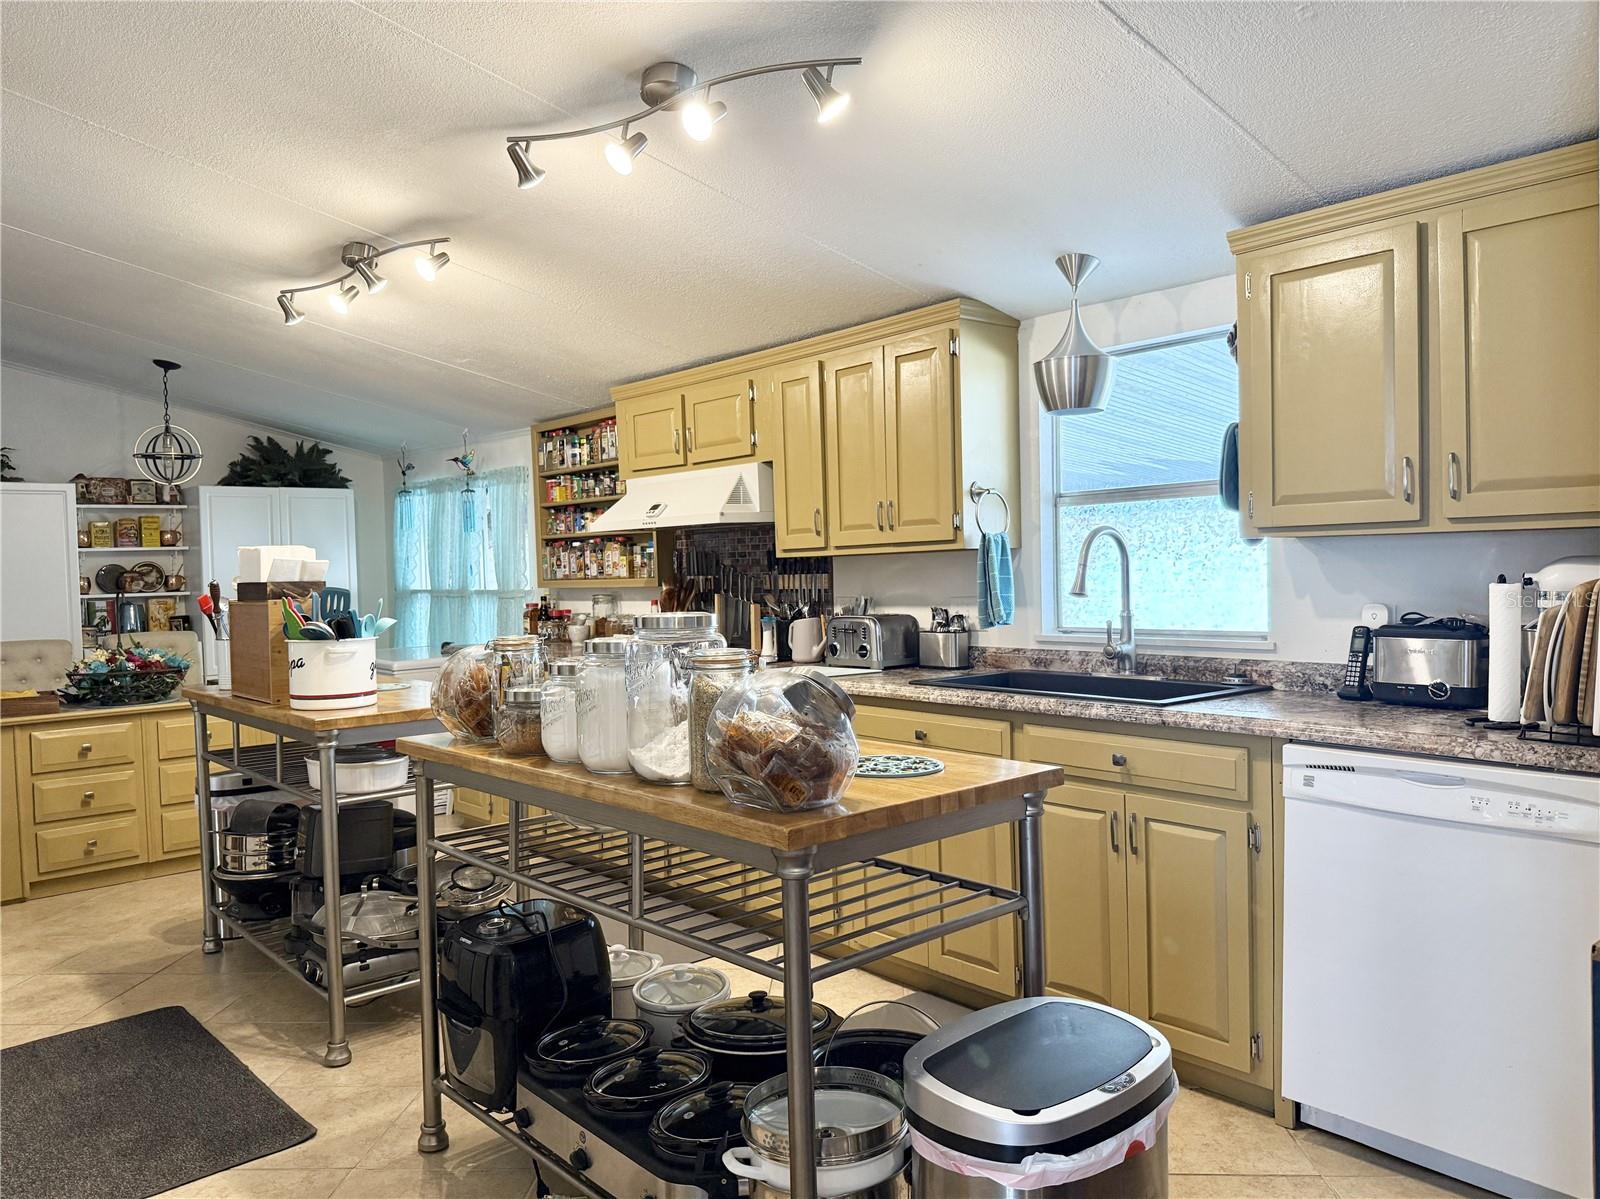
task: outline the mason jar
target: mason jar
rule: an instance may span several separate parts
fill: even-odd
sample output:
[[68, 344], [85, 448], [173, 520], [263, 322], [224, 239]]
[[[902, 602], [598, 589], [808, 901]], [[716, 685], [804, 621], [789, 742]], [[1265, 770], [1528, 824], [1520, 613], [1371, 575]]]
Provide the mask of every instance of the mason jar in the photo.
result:
[[585, 643], [578, 679], [577, 701], [578, 755], [584, 767], [595, 774], [627, 774], [631, 772], [628, 757], [626, 661], [631, 638], [608, 637], [591, 639]]
[[578, 734], [578, 687], [582, 662], [580, 658], [568, 658], [550, 661], [547, 675], [541, 689], [544, 746], [546, 755], [554, 761], [568, 763], [579, 761]]
[[494, 717], [507, 686], [538, 687], [543, 679], [545, 655], [540, 637], [528, 635], [498, 637], [485, 644], [464, 647], [451, 655], [433, 684], [431, 699], [432, 712], [448, 732], [461, 741], [485, 745], [495, 741]]
[[638, 615], [627, 661], [627, 735], [629, 766], [644, 780], [669, 785], [687, 785], [691, 777], [689, 724], [689, 654], [701, 649], [726, 647], [725, 639], [717, 632], [713, 614], [703, 612], [673, 612]]
[[690, 670], [689, 737], [692, 786], [700, 790], [717, 794], [721, 789], [709, 773], [706, 750], [706, 731], [711, 710], [724, 690], [747, 679], [753, 668], [752, 656], [748, 650], [732, 648], [706, 648], [690, 652], [688, 659]]

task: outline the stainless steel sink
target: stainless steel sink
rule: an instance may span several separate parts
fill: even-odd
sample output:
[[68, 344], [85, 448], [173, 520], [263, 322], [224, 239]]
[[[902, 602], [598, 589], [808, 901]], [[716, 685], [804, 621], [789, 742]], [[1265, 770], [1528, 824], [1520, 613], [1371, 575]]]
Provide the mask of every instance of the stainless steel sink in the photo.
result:
[[1249, 683], [1195, 682], [1138, 676], [1106, 675], [1034, 670], [1012, 670], [969, 674], [938, 679], [916, 681], [926, 687], [995, 691], [1060, 698], [1123, 703], [1150, 706], [1168, 706], [1268, 690], [1268, 686]]

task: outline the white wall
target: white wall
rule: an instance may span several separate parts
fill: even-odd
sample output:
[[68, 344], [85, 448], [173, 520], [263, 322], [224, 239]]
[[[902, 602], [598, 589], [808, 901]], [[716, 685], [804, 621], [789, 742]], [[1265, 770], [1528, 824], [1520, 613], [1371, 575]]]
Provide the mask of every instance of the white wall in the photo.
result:
[[[1568, 530], [1269, 539], [1272, 648], [1265, 655], [1300, 661], [1342, 661], [1363, 602], [1388, 602], [1396, 615], [1408, 609], [1444, 614], [1485, 610], [1487, 585], [1502, 571], [1510, 578], [1567, 555], [1600, 554], [1600, 531]], [[1040, 435], [1043, 416], [1032, 377], [1032, 363], [1052, 349], [1066, 327], [1065, 310], [1025, 321], [1019, 330], [1020, 416], [1024, 512], [1018, 514], [1020, 547], [1014, 567], [1017, 601], [1015, 624], [978, 634], [979, 644], [1018, 647], [1063, 645], [1040, 637], [1047, 600], [1041, 590], [1041, 561], [1052, 561], [1051, 529], [1041, 523], [1040, 479], [1049, 479], [1049, 445]], [[914, 612], [925, 621], [930, 601], [976, 612], [976, 553], [967, 550], [924, 554], [867, 556], [835, 559], [835, 595], [871, 594], [878, 609]], [[1234, 278], [1227, 277], [1083, 307], [1084, 324], [1102, 347], [1121, 346], [1232, 325], [1235, 312]], [[1135, 560], [1134, 609], [1137, 616], [1140, 581]], [[1115, 598], [1106, 603], [1106, 617], [1115, 616]], [[1195, 648], [1192, 652], [1215, 655], [1216, 649]]]
[[[159, 400], [5, 363], [0, 366], [0, 437], [11, 447], [18, 474], [31, 481], [65, 482], [77, 473], [131, 478], [138, 474], [130, 456], [135, 437], [162, 419]], [[390, 555], [382, 461], [376, 454], [328, 444], [355, 494], [358, 548], [357, 572], [363, 605], [370, 607], [389, 589]], [[173, 420], [197, 436], [206, 458], [193, 485], [216, 483], [224, 474], [228, 464], [244, 450], [248, 435], [295, 437], [266, 423], [248, 424], [188, 407], [182, 397], [178, 376], [174, 381]], [[198, 570], [197, 554], [188, 563], [190, 570]], [[190, 579], [199, 587], [204, 580]]]

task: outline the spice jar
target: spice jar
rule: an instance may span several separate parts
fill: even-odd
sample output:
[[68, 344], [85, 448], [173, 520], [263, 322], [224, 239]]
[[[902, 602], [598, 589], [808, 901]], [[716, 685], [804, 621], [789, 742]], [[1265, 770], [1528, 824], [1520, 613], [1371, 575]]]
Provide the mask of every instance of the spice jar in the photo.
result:
[[516, 756], [529, 756], [543, 754], [541, 719], [541, 692], [538, 687], [514, 686], [504, 690], [494, 716], [495, 738], [501, 753]]
[[626, 657], [629, 645], [628, 638], [594, 638], [586, 642], [578, 680], [577, 702], [578, 756], [585, 768], [596, 774], [629, 774], [627, 726]]
[[858, 766], [859, 748], [851, 722], [855, 709], [850, 697], [830, 679], [801, 670], [769, 670], [725, 688], [708, 717], [706, 748], [709, 774], [733, 802], [780, 811], [793, 811], [826, 806], [839, 800]]
[[711, 776], [707, 764], [706, 731], [711, 711], [725, 689], [748, 678], [752, 670], [751, 654], [746, 650], [729, 648], [705, 648], [691, 652], [688, 656], [690, 683], [689, 741], [692, 785], [700, 790], [715, 793], [721, 789]]
[[578, 695], [581, 660], [572, 658], [553, 661], [549, 664], [548, 674], [541, 689], [544, 753], [554, 761], [566, 763], [579, 761], [578, 734]]
[[595, 593], [592, 597], [591, 620], [593, 638], [599, 638], [614, 635], [622, 630], [616, 620], [617, 612], [617, 599], [615, 593]]
[[725, 639], [716, 631], [714, 615], [703, 612], [674, 612], [642, 614], [635, 619], [635, 634], [629, 649], [627, 671], [629, 764], [644, 780], [672, 785], [684, 785], [690, 783], [689, 680], [688, 654], [695, 650], [725, 648]]

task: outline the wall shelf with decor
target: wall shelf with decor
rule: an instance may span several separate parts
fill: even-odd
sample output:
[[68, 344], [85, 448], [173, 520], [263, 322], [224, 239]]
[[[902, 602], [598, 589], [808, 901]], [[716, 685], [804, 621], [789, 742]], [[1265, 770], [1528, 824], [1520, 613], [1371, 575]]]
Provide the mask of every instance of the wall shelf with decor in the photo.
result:
[[[608, 507], [625, 493], [626, 481], [620, 478], [615, 408], [608, 407], [534, 425], [532, 430], [536, 479], [533, 491], [533, 524], [536, 538], [538, 586], [554, 590], [615, 589], [659, 589], [663, 572], [670, 574], [673, 538], [672, 530], [590, 532], [583, 527], [585, 510]], [[597, 569], [628, 572], [592, 574], [595, 557], [604, 558], [604, 542], [616, 541], [621, 562], [614, 559]]]
[[[184, 625], [199, 617], [189, 615], [188, 602], [195, 593], [187, 587], [194, 579], [185, 556], [194, 549], [186, 541], [196, 519], [194, 505], [181, 501], [186, 492], [178, 492], [180, 502], [170, 502], [172, 494], [140, 479], [92, 478], [80, 477], [72, 481], [75, 491], [74, 522], [77, 528], [80, 584], [79, 622], [84, 645], [94, 645], [98, 631], [114, 634], [117, 603], [139, 606], [143, 627], [120, 630], [135, 636], [143, 632], [168, 631], [174, 619]], [[162, 567], [169, 585], [158, 590], [116, 592], [104, 589], [97, 577], [109, 562], [135, 563], [150, 561]], [[141, 526], [137, 544], [105, 544], [105, 537], [115, 542], [118, 523]], [[172, 536], [181, 539], [179, 545], [147, 544], [143, 538], [153, 528], [155, 537]], [[155, 499], [132, 499], [138, 488], [154, 489]], [[148, 605], [151, 600], [165, 601], [159, 605]], [[84, 578], [92, 581], [85, 591]]]
[[93, 504], [79, 502], [76, 507], [80, 510], [106, 511], [185, 511], [189, 506], [185, 504], [147, 503], [115, 503]]

